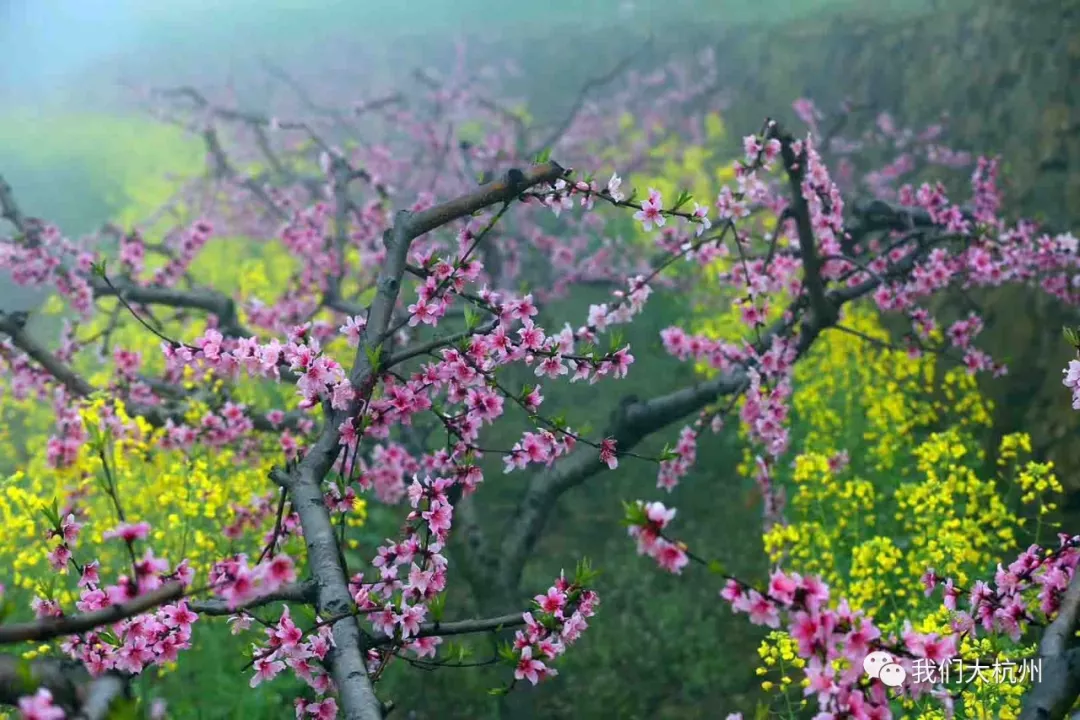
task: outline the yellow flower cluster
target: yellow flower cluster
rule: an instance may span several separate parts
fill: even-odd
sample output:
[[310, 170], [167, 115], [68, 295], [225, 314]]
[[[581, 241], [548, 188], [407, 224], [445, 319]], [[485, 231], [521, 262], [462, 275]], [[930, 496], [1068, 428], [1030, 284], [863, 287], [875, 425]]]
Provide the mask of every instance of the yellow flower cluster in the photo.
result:
[[[949, 367], [931, 353], [916, 357], [893, 346], [873, 307], [866, 304], [846, 308], [838, 328], [829, 329], [795, 370], [792, 447], [798, 452], [791, 469], [778, 468], [777, 482], [788, 489], [787, 522], [772, 526], [762, 539], [770, 559], [790, 570], [822, 577], [832, 588], [834, 598], [846, 597], [853, 606], [869, 613], [886, 633], [900, 630], [907, 619], [918, 632], [950, 633], [950, 619], [938, 596], [926, 599], [920, 578], [929, 567], [963, 585], [984, 575], [1016, 548], [1026, 523], [1020, 509], [1034, 507], [1037, 523], [1056, 507], [1052, 496], [1062, 493], [1051, 466], [1020, 458], [1032, 450], [1026, 435], [1009, 435], [1001, 440], [997, 459], [1006, 483], [1017, 491], [1016, 503], [999, 492], [999, 478], [986, 468], [978, 434], [990, 426], [992, 403], [979, 392], [976, 380], [961, 367]], [[685, 187], [697, 200], [710, 199], [732, 178], [725, 173], [729, 164], [705, 152], [663, 145], [658, 150], [659, 169], [631, 177], [634, 189], [656, 188], [668, 199]], [[739, 305], [722, 283], [713, 283], [701, 295], [696, 331], [717, 339], [755, 338], [742, 322]], [[802, 704], [801, 692], [787, 693], [793, 682], [787, 671], [795, 666], [794, 643], [782, 632], [772, 632], [761, 644], [763, 689], [780, 693], [791, 712], [793, 695]], [[975, 686], [964, 696], [963, 707], [975, 715], [1007, 717], [1016, 711], [1018, 691]], [[713, 261], [714, 278], [731, 271], [740, 260], [731, 256]], [[992, 657], [999, 649], [964, 647], [964, 657]], [[778, 318], [783, 306], [782, 298], [769, 298], [769, 321]], [[748, 449], [739, 468], [747, 477], [754, 472], [753, 455]], [[721, 139], [724, 126], [717, 117], [710, 122], [710, 133]], [[927, 707], [925, 717], [940, 717], [942, 713]], [[925, 709], [908, 705], [905, 717]], [[847, 464], [836, 454], [843, 449], [849, 453]], [[936, 345], [943, 339], [938, 331], [929, 340]], [[712, 371], [699, 362], [698, 370], [708, 375]]]
[[[0, 583], [6, 584], [16, 607], [26, 608], [30, 594], [44, 592], [55, 577], [45, 557], [56, 541], [47, 541], [48, 523], [42, 510], [56, 501], [61, 508], [72, 493], [86, 494], [77, 502], [87, 515], [74, 556], [79, 563], [99, 559], [103, 581], [112, 582], [119, 573], [130, 572], [122, 543], [102, 542], [102, 533], [118, 524], [117, 509], [105, 482], [110, 478], [128, 522], [146, 521], [153, 527], [149, 544], [156, 554], [174, 564], [186, 557], [202, 578], [213, 562], [233, 552], [256, 552], [260, 532], [234, 542], [224, 536], [223, 528], [235, 520], [234, 504], [245, 505], [277, 489], [268, 479], [270, 468], [283, 460], [276, 434], [266, 434], [247, 454], [198, 446], [188, 451], [157, 448], [163, 430], [151, 427], [143, 418], [129, 418], [122, 403], [98, 394], [84, 402], [79, 410], [86, 428], [99, 427], [106, 404], [134, 431], [99, 444], [86, 443], [72, 465], [59, 470], [49, 467], [45, 450], [48, 437], [56, 431], [52, 407], [35, 399], [17, 400], [12, 393], [0, 393], [0, 456], [7, 464], [0, 468], [0, 519], [4, 524], [6, 541], [0, 548]], [[191, 269], [202, 280], [221, 289], [239, 288], [239, 296], [273, 300], [296, 267], [295, 261], [280, 244], [254, 244], [233, 238], [211, 241]], [[112, 331], [112, 345], [141, 352], [147, 375], [164, 369], [159, 339], [122, 310], [121, 320]], [[258, 380], [242, 380], [229, 390], [230, 398], [259, 409], [296, 407], [297, 397], [293, 389]], [[185, 420], [196, 427], [210, 407], [205, 401], [223, 386], [188, 369], [182, 385], [195, 398], [187, 402]], [[76, 358], [73, 366], [95, 386], [104, 387], [112, 380], [112, 362], [101, 362], [87, 353]], [[164, 334], [189, 341], [205, 330], [205, 320], [180, 322], [162, 316]], [[79, 332], [82, 337], [105, 331], [112, 313], [104, 300], [105, 307]], [[59, 578], [54, 591], [57, 601], [72, 603], [75, 578]], [[355, 527], [364, 522], [365, 502], [359, 499], [348, 525]], [[54, 298], [45, 309], [47, 313], [62, 314], [63, 306]]]
[[1063, 493], [1063, 489], [1054, 472], [1052, 462], [1040, 463], [1033, 461], [1029, 461], [1016, 471], [1016, 484], [1021, 492], [1020, 501], [1025, 504], [1031, 504], [1038, 503], [1039, 520], [1041, 524], [1042, 517], [1056, 510], [1059, 506], [1054, 502], [1043, 501], [1043, 497], [1048, 494], [1052, 496]]
[[805, 662], [797, 653], [797, 644], [786, 633], [773, 630], [759, 647], [758, 652], [763, 664], [756, 669], [756, 675], [769, 678], [762, 681], [761, 686], [765, 691], [786, 690], [794, 684], [799, 684], [803, 675], [800, 670], [805, 667]]
[[[35, 397], [22, 399], [0, 391], [0, 516], [4, 541], [0, 546], [0, 579], [17, 619], [27, 618], [31, 596], [49, 593], [69, 609], [76, 596], [74, 571], [59, 575], [50, 568], [46, 555], [56, 542], [47, 540], [48, 522], [42, 511], [56, 501], [60, 508], [73, 493], [82, 494], [77, 505], [87, 513], [80, 537], [73, 550], [76, 561], [100, 560], [102, 581], [113, 582], [120, 573], [131, 573], [122, 543], [102, 541], [102, 533], [118, 524], [116, 508], [104, 482], [110, 477], [128, 522], [146, 521], [153, 527], [149, 546], [172, 565], [187, 557], [203, 579], [212, 562], [234, 552], [258, 553], [262, 533], [256, 530], [233, 542], [224, 537], [222, 528], [236, 520], [233, 504], [242, 506], [277, 490], [267, 478], [269, 468], [283, 458], [275, 436], [267, 435], [248, 454], [197, 447], [189, 451], [163, 451], [155, 446], [161, 432], [140, 419], [128, 417], [122, 404], [104, 397], [92, 397], [79, 408], [85, 425], [97, 427], [106, 403], [135, 431], [123, 437], [109, 437], [97, 447], [83, 447], [72, 466], [59, 470], [48, 467], [46, 441], [56, 430], [52, 404]], [[106, 169], [122, 210], [114, 220], [125, 227], [156, 211], [176, 191], [181, 179], [199, 173], [203, 158], [198, 146], [164, 126], [118, 124], [109, 119], [86, 116], [72, 126], [71, 142], [79, 146], [66, 155], [97, 158], [87, 166]], [[300, 265], [280, 242], [213, 237], [196, 258], [189, 272], [200, 282], [245, 301], [254, 298], [272, 304], [281, 294]], [[144, 375], [155, 375], [165, 367], [159, 340], [114, 300], [100, 299], [94, 319], [79, 326], [79, 338], [109, 338], [109, 345], [142, 353]], [[293, 388], [244, 379], [229, 389], [229, 398], [257, 409], [294, 408], [298, 399]], [[154, 314], [164, 335], [189, 342], [205, 330], [207, 321], [196, 313], [180, 319], [164, 311]], [[222, 387], [188, 370], [181, 384], [198, 397], [187, 405], [186, 421], [197, 424], [209, 408], [205, 401]], [[114, 379], [111, 358], [101, 359], [88, 350], [74, 358], [71, 366], [95, 387], [105, 387]], [[39, 312], [50, 334], [70, 309], [54, 295]], [[23, 123], [17, 127], [50, 137], [53, 149], [64, 128]], [[143, 230], [150, 243], [178, 217], [171, 213]], [[346, 524], [355, 529], [366, 520], [366, 504], [359, 498]], [[27, 659], [58, 651], [50, 644], [26, 649]], [[147, 276], [164, 263], [163, 257], [147, 254]], [[293, 540], [285, 550], [299, 559], [303, 556], [301, 541]], [[340, 338], [326, 348], [332, 352], [352, 352]], [[123, 153], [114, 153], [117, 144], [102, 143], [101, 138], [123, 138]], [[160, 168], [173, 169], [175, 179], [165, 180]], [[190, 211], [181, 202], [173, 208], [183, 217]], [[249, 325], [249, 318], [241, 307], [239, 321]], [[360, 289], [347, 283], [344, 292], [355, 293]], [[45, 147], [40, 143], [22, 143], [26, 147]], [[316, 320], [331, 319], [323, 313]]]
[[[78, 561], [100, 560], [103, 579], [110, 578], [109, 571], [123, 572], [126, 561], [121, 543], [101, 543], [101, 534], [118, 523], [117, 510], [105, 483], [111, 480], [128, 522], [146, 521], [152, 525], [151, 543], [158, 555], [175, 563], [187, 556], [197, 571], [205, 572], [213, 561], [228, 553], [231, 542], [222, 535], [222, 527], [235, 519], [229, 503], [246, 503], [270, 489], [266, 476], [277, 457], [272, 453], [245, 460], [229, 450], [217, 451], [196, 448], [192, 452], [151, 450], [161, 432], [151, 429], [142, 418], [128, 419], [121, 403], [112, 403], [120, 419], [134, 423], [139, 431], [108, 443], [101, 455], [91, 442], [82, 447], [74, 464], [59, 471], [48, 468], [43, 455], [33, 456], [25, 469], [11, 478], [0, 501], [0, 515], [6, 519], [13, 541], [0, 548], [0, 564], [13, 568], [13, 584], [31, 590], [49, 573], [45, 555], [50, 546], [45, 542], [47, 523], [40, 510], [57, 498], [62, 507], [64, 496], [72, 491], [87, 493], [80, 505], [88, 514], [75, 555]], [[98, 398], [84, 408], [81, 415], [88, 426], [97, 425], [106, 400]]]
[[[888, 342], [888, 336], [868, 307], [849, 311], [842, 323], [856, 332], [829, 332], [797, 368], [794, 398], [797, 455], [790, 469], [777, 469], [790, 497], [785, 524], [774, 525], [762, 538], [770, 559], [791, 571], [822, 576], [830, 585], [835, 599], [846, 597], [853, 606], [867, 612], [885, 633], [901, 631], [905, 619], [919, 632], [950, 633], [950, 613], [942, 607], [940, 593], [927, 599], [920, 578], [929, 567], [963, 586], [992, 574], [994, 567], [1032, 538], [1024, 526], [1028, 507], [1037, 520], [1056, 507], [1052, 499], [1062, 491], [1051, 464], [1029, 461], [1030, 439], [1024, 434], [1007, 435], [999, 441], [997, 469], [987, 463], [974, 430], [990, 424], [990, 405], [964, 370], [942, 368], [934, 355], [912, 358], [905, 351], [871, 345], [862, 335]], [[962, 698], [963, 715], [973, 717], [1014, 717], [1025, 686], [986, 682], [973, 684]], [[963, 657], [1007, 657], [1014, 661], [1032, 651], [998, 639], [960, 645]], [[768, 673], [791, 639], [775, 631], [763, 642], [761, 675]], [[938, 709], [906, 706], [904, 717], [941, 717]], [[845, 468], [829, 464], [839, 449], [849, 450], [850, 462]], [[1016, 503], [1000, 491], [1003, 486], [1016, 490]], [[768, 689], [784, 691], [782, 683], [770, 681]]]

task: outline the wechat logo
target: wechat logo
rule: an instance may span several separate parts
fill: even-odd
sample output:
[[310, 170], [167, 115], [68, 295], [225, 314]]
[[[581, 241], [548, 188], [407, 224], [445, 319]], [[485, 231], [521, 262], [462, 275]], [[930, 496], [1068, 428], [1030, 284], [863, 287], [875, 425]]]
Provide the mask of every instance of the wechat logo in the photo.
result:
[[867, 655], [863, 662], [864, 671], [872, 678], [877, 679], [890, 688], [900, 687], [906, 679], [907, 675], [905, 670], [895, 659], [891, 654], [883, 651], [874, 651]]

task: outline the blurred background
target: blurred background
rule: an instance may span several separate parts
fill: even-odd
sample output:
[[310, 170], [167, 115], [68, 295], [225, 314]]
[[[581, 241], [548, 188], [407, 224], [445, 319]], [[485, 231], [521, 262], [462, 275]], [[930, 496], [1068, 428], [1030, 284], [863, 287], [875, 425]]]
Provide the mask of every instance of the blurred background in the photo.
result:
[[[242, 107], [272, 106], [287, 90], [268, 68], [284, 68], [320, 104], [375, 97], [405, 86], [414, 69], [444, 67], [462, 56], [473, 66], [511, 69], [491, 80], [491, 95], [522, 103], [540, 124], [565, 115], [583, 81], [640, 47], [635, 64], [644, 73], [676, 54], [712, 47], [732, 157], [741, 135], [757, 130], [766, 115], [790, 120], [792, 100], [807, 96], [825, 108], [849, 99], [888, 111], [904, 126], [921, 127], [948, 116], [950, 137], [962, 149], [1002, 154], [1011, 210], [1064, 229], [1080, 225], [1080, 0], [582, 0], [532, 3], [455, 0], [368, 1], [174, 0], [163, 2], [84, 0], [0, 0], [0, 172], [15, 188], [26, 213], [56, 221], [68, 235], [88, 233], [105, 221], [140, 217], [160, 199], [162, 175], [199, 165], [202, 149], [170, 126], [158, 123], [142, 108], [136, 88], [188, 85], [211, 92], [227, 89]], [[605, 610], [553, 682], [532, 694], [536, 718], [716, 718], [724, 708], [753, 706], [752, 656], [761, 634], [717, 603], [715, 588], [660, 574], [636, 556], [619, 523], [618, 498], [650, 496], [655, 486], [655, 469], [627, 464], [625, 471], [575, 490], [562, 504], [523, 586], [539, 586], [585, 550], [604, 573], [600, 586]], [[1022, 370], [985, 387], [996, 406], [988, 443], [1021, 427], [1032, 433], [1038, 455], [1055, 461], [1067, 493], [1066, 519], [1080, 519], [1080, 443], [1064, 441], [1078, 430], [1059, 381], [1068, 352], [1052, 329], [1077, 319], [1040, 296], [1005, 289], [979, 296], [989, 315], [985, 346]], [[719, 440], [700, 449], [698, 469], [678, 490], [677, 506], [710, 505], [715, 511], [686, 519], [682, 529], [688, 540], [723, 549], [733, 568], [755, 567], [762, 550], [756, 509], [748, 490], [716, 498], [717, 482], [741, 457], [733, 440]], [[216, 665], [213, 645], [206, 661], [165, 677], [169, 700], [185, 718], [291, 717], [287, 693], [264, 687], [249, 694], [246, 675], [223, 649]], [[464, 670], [391, 674], [386, 681], [406, 717], [488, 717], [490, 677]], [[687, 310], [669, 298], [654, 305], [626, 339], [643, 348]], [[662, 392], [690, 379], [688, 367], [674, 372], [654, 353], [641, 353], [634, 373], [650, 379], [650, 393]], [[625, 389], [564, 387], [553, 403], [609, 408]], [[494, 524], [519, 495], [513, 483], [485, 486], [487, 519]], [[0, 283], [0, 308], [29, 309], [44, 299]], [[396, 515], [371, 511], [372, 542], [394, 525]], [[577, 309], [604, 296], [585, 290], [564, 301]], [[199, 707], [185, 706], [184, 695], [198, 689]]]

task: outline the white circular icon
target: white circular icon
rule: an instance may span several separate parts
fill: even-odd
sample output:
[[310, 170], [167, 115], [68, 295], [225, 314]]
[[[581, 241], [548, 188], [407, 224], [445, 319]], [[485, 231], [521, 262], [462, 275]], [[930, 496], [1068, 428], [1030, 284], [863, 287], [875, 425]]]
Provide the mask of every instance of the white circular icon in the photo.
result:
[[882, 667], [880, 671], [880, 679], [882, 683], [889, 687], [894, 688], [900, 687], [906, 679], [906, 670], [900, 665], [896, 663], [889, 663]]
[[864, 671], [871, 677], [876, 679], [880, 678], [881, 669], [887, 665], [895, 664], [894, 659], [889, 653], [882, 651], [875, 651], [868, 654], [864, 659], [863, 663]]
[[893, 688], [900, 687], [906, 679], [907, 672], [889, 653], [882, 651], [874, 651], [865, 657], [863, 663], [864, 670], [870, 677], [881, 680], [884, 685]]

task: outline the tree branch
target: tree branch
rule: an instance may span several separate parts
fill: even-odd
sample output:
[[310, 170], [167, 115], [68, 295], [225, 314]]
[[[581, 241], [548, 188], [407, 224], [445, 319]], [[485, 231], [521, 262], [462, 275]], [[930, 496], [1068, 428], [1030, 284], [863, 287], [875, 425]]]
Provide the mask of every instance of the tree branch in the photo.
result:
[[1068, 649], [1069, 642], [1075, 635], [1080, 623], [1080, 572], [1075, 570], [1057, 615], [1044, 632], [1039, 649], [1041, 665], [1040, 678], [1026, 694], [1019, 720], [1059, 720], [1065, 717], [1080, 695], [1080, 649]]
[[[533, 476], [503, 539], [498, 581], [503, 589], [516, 589], [525, 565], [560, 495], [606, 468], [594, 447], [581, 447], [545, 471]], [[631, 449], [646, 437], [724, 397], [740, 393], [748, 386], [749, 379], [745, 368], [740, 367], [716, 378], [647, 401], [630, 403], [623, 408], [607, 431], [606, 436], [614, 438], [620, 451]], [[821, 333], [837, 321], [842, 306], [872, 292], [885, 279], [908, 273], [932, 242], [924, 239], [915, 249], [880, 276], [871, 278], [859, 284], [829, 291], [824, 299], [836, 309], [836, 315], [822, 317], [811, 313], [796, 327], [796, 320], [781, 320], [765, 333], [757, 344], [758, 353], [769, 348], [774, 336], [789, 337], [798, 326], [797, 358], [802, 357]], [[794, 318], [806, 298], [800, 297], [790, 309]]]
[[212, 289], [201, 289], [182, 290], [174, 288], [136, 285], [128, 280], [111, 280], [109, 284], [94, 276], [91, 281], [95, 297], [118, 297], [132, 304], [139, 305], [158, 305], [180, 309], [200, 310], [215, 315], [218, 319], [218, 329], [227, 337], [248, 337], [252, 334], [240, 324], [233, 298]]
[[796, 155], [792, 146], [793, 137], [780, 132], [775, 124], [770, 127], [770, 137], [774, 137], [781, 141], [781, 153], [788, 179], [792, 197], [792, 206], [796, 224], [803, 270], [803, 281], [808, 293], [810, 304], [814, 314], [829, 325], [834, 324], [837, 318], [838, 308], [830, 304], [826, 297], [819, 259], [810, 216], [809, 205], [803, 193], [803, 189], [807, 160], [807, 150], [804, 148], [800, 155]]
[[90, 676], [80, 662], [47, 658], [28, 661], [9, 655], [0, 655], [0, 705], [18, 706], [19, 698], [34, 694], [42, 686], [51, 692], [54, 704], [64, 709], [71, 720], [106, 720], [115, 700], [128, 694], [129, 686], [127, 678], [117, 673], [107, 673], [96, 678]]
[[610, 70], [606, 73], [589, 79], [582, 85], [569, 110], [562, 120], [531, 153], [531, 157], [547, 149], [551, 149], [571, 126], [583, 106], [590, 92], [612, 82], [620, 75], [638, 58], [645, 54], [653, 44], [653, 38], [651, 34], [643, 46], [623, 58]]
[[378, 352], [386, 350], [390, 338], [388, 330], [406, 269], [408, 252], [412, 241], [430, 231], [495, 204], [510, 202], [529, 187], [558, 179], [567, 172], [556, 163], [545, 163], [524, 171], [510, 171], [504, 180], [487, 184], [466, 195], [418, 213], [399, 212], [393, 226], [384, 236], [387, 253], [376, 283], [376, 295], [349, 374], [350, 383], [358, 392], [348, 410], [333, 413], [297, 468], [288, 474], [281, 473], [281, 482], [290, 492], [293, 505], [298, 514], [307, 547], [308, 563], [317, 586], [317, 610], [325, 617], [342, 617], [331, 625], [335, 644], [330, 663], [331, 674], [339, 690], [344, 716], [349, 720], [381, 720], [382, 709], [367, 673], [365, 658], [366, 649], [355, 617], [347, 615], [353, 602], [348, 587], [347, 573], [324, 500], [322, 482], [340, 453], [340, 425], [358, 413], [371, 394], [378, 369], [372, 362]]
[[495, 318], [476, 328], [467, 329], [444, 336], [436, 337], [428, 341], [406, 348], [390, 357], [384, 364], [385, 368], [390, 368], [408, 360], [428, 353], [439, 348], [445, 347], [476, 335], [484, 335], [494, 331], [499, 321]]
[[30, 622], [0, 625], [0, 645], [24, 642], [41, 642], [58, 637], [79, 634], [141, 614], [183, 597], [184, 589], [180, 583], [170, 582], [157, 589], [126, 602], [117, 604], [93, 612], [58, 618], [44, 618]]
[[307, 580], [285, 586], [274, 592], [262, 595], [238, 606], [231, 608], [224, 601], [218, 600], [196, 601], [188, 603], [189, 609], [198, 614], [209, 616], [218, 616], [231, 615], [279, 602], [304, 603], [311, 603], [315, 601], [317, 587], [313, 581]]
[[56, 379], [74, 395], [84, 397], [91, 395], [95, 390], [86, 380], [29, 336], [25, 328], [27, 317], [25, 313], [0, 313], [0, 333], [8, 335], [13, 345], [39, 364], [43, 369]]
[[[410, 638], [419, 638], [436, 636], [440, 637], [478, 633], [492, 631], [499, 631], [507, 628], [519, 626], [524, 624], [524, 619], [522, 613], [513, 613], [489, 618], [457, 621], [444, 623], [428, 623], [422, 624], [419, 631]], [[383, 638], [376, 643], [381, 646], [390, 645], [399, 641], [393, 638]]]

